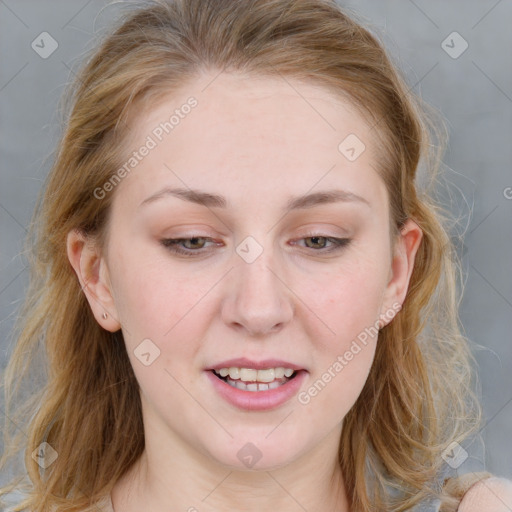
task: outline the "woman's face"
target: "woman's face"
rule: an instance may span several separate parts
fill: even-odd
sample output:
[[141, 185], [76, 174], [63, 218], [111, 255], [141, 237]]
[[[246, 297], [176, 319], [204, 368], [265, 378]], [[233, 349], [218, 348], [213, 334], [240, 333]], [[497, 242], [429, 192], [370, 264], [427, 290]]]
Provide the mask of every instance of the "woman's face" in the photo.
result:
[[[96, 286], [105, 286], [91, 303], [100, 324], [113, 331], [121, 325], [127, 351], [141, 390], [146, 436], [231, 467], [277, 468], [323, 447], [333, 458], [332, 443], [339, 441], [342, 420], [357, 399], [368, 376], [376, 348], [378, 320], [388, 324], [404, 298], [420, 233], [411, 223], [402, 233], [394, 261], [389, 230], [389, 202], [385, 185], [375, 170], [378, 156], [370, 128], [355, 110], [323, 89], [290, 79], [264, 79], [224, 73], [202, 77], [137, 119], [132, 128], [131, 149], [121, 182], [106, 193], [114, 194], [106, 250], [101, 257]], [[100, 318], [103, 311], [110, 313], [108, 319]]]

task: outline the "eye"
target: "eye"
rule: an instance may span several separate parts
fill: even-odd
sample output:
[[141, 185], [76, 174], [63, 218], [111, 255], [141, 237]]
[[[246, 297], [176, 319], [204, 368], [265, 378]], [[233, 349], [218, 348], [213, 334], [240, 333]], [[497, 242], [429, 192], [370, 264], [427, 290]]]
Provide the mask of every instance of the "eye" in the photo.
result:
[[[300, 240], [306, 240], [306, 247], [315, 251], [315, 252], [328, 253], [340, 250], [348, 246], [352, 239], [331, 237], [313, 233], [310, 233]], [[325, 245], [328, 243], [332, 244], [329, 246]]]
[[[159, 241], [166, 249], [173, 253], [189, 257], [201, 256], [211, 251], [211, 248], [205, 249], [205, 244], [209, 241], [215, 245], [219, 245], [210, 238], [199, 236], [192, 236], [194, 237], [184, 238], [163, 239]], [[341, 250], [350, 244], [351, 239], [343, 238], [330, 237], [318, 234], [310, 233], [299, 240], [311, 241], [306, 243], [306, 248], [310, 249], [314, 252], [323, 253], [329, 253]]]
[[[206, 241], [211, 240], [209, 237], [194, 236], [189, 238], [165, 239], [160, 240], [161, 244], [169, 250], [170, 252], [186, 256], [191, 256], [191, 257], [209, 252], [210, 249], [202, 250], [204, 248]], [[186, 244], [184, 249], [182, 244]]]

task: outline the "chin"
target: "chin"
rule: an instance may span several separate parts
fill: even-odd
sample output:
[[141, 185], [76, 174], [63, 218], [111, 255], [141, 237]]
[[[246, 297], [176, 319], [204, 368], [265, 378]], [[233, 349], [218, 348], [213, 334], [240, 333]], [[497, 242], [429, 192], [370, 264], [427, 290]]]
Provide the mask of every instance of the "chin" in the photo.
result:
[[268, 432], [258, 437], [253, 435], [244, 435], [238, 438], [233, 439], [230, 446], [226, 446], [223, 452], [219, 453], [217, 449], [210, 451], [211, 456], [217, 463], [221, 464], [230, 470], [243, 471], [270, 471], [279, 469], [287, 466], [299, 458], [303, 454], [305, 450], [298, 451], [298, 445], [297, 440], [289, 437], [287, 440], [282, 439], [277, 436], [273, 439], [266, 439]]

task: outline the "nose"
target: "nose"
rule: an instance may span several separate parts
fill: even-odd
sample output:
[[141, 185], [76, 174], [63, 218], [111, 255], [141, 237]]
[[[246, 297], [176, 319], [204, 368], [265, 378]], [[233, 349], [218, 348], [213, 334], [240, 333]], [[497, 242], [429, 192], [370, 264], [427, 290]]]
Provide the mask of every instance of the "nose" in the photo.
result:
[[227, 295], [224, 299], [222, 307], [222, 316], [225, 323], [240, 332], [254, 336], [262, 336], [277, 332], [289, 323], [294, 314], [293, 299], [293, 294], [286, 284], [284, 273], [272, 260], [271, 250], [265, 250], [253, 263], [248, 263], [240, 258], [232, 272], [227, 289]]

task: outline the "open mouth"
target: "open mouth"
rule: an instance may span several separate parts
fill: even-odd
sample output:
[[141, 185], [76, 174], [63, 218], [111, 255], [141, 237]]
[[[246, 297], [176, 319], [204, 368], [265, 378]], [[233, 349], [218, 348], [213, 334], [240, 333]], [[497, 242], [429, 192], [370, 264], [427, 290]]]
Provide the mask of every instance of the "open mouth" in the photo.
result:
[[[308, 374], [307, 370], [299, 368], [272, 367], [272, 362], [267, 366], [257, 370], [248, 365], [244, 367], [236, 367], [229, 365], [217, 366], [217, 368], [210, 368], [205, 372], [215, 391], [227, 402], [238, 409], [249, 411], [265, 411], [275, 409], [283, 405], [294, 397], [305, 383]], [[263, 366], [260, 362], [257, 366]]]
[[266, 382], [257, 381], [258, 375], [253, 373], [252, 375], [242, 375], [237, 378], [233, 373], [225, 375], [221, 375], [221, 371], [217, 370], [211, 370], [216, 377], [233, 387], [244, 391], [257, 392], [266, 391], [276, 389], [282, 386], [295, 378], [299, 371], [291, 370], [286, 372], [289, 376], [277, 373], [277, 376], [270, 373], [265, 374], [262, 379]]

